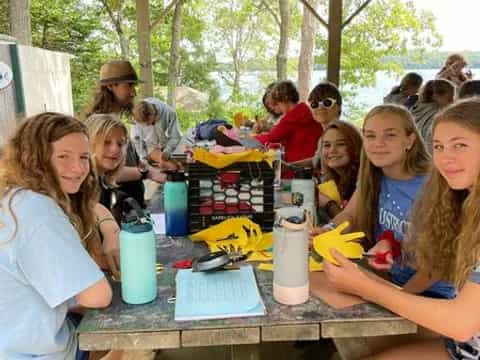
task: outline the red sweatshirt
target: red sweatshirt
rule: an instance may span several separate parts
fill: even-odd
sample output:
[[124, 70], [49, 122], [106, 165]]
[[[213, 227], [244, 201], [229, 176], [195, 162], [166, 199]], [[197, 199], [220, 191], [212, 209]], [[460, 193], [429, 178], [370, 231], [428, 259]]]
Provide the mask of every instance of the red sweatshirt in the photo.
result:
[[304, 103], [299, 103], [282, 116], [278, 124], [273, 127], [269, 133], [259, 135], [255, 138], [263, 144], [270, 143], [280, 143], [284, 146], [285, 152], [284, 161], [291, 162], [313, 157], [317, 148], [318, 141], [323, 132], [322, 126], [313, 119], [310, 108]]

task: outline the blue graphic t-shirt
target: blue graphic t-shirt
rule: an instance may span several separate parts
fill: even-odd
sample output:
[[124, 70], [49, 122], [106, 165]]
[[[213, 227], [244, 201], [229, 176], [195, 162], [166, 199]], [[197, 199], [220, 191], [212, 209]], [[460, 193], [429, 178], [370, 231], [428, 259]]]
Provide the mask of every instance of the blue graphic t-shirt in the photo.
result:
[[[378, 215], [378, 219], [375, 230], [375, 240], [384, 230], [389, 230], [393, 231], [395, 239], [402, 242], [405, 236], [409, 222], [409, 216], [410, 210], [425, 179], [425, 176], [417, 176], [407, 180], [398, 180], [383, 176], [381, 180], [381, 189], [379, 197]], [[393, 282], [400, 286], [405, 285], [415, 272], [414, 270], [397, 263], [392, 268], [391, 273]], [[450, 298], [454, 296], [455, 291], [453, 285], [440, 281], [432, 285], [432, 287], [425, 291], [425, 295]]]

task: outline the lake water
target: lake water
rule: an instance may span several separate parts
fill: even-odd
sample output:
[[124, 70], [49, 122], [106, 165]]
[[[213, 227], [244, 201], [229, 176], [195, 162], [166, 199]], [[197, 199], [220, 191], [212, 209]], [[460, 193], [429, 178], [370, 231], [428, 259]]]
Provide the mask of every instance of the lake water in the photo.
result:
[[[377, 72], [376, 77], [376, 82], [375, 86], [356, 89], [356, 95], [345, 99], [343, 112], [345, 116], [348, 116], [349, 112], [353, 105], [367, 110], [372, 107], [383, 102], [383, 97], [387, 95], [393, 86], [399, 83], [402, 76], [395, 76], [382, 72]], [[241, 81], [241, 85], [242, 91], [253, 94], [258, 94], [260, 102], [263, 94], [263, 86], [260, 80], [262, 72], [250, 72], [242, 76]], [[404, 73], [411, 72], [417, 72], [423, 77], [424, 82], [433, 79], [438, 71], [438, 69], [406, 69]], [[316, 84], [326, 77], [326, 72], [322, 70], [320, 71], [315, 71], [312, 80], [312, 84]], [[226, 101], [230, 95], [226, 85], [219, 77], [214, 76], [219, 83], [222, 90], [223, 97]], [[474, 79], [480, 78], [480, 68], [471, 69]], [[272, 77], [275, 75], [272, 71]]]

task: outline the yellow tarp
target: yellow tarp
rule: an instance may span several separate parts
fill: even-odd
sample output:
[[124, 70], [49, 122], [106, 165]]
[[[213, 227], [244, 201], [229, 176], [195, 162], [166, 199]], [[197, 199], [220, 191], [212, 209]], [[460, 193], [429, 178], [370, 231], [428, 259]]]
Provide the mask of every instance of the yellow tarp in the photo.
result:
[[250, 149], [242, 152], [229, 154], [212, 153], [207, 150], [203, 148], [198, 147], [193, 150], [193, 156], [194, 160], [200, 162], [217, 169], [221, 169], [226, 167], [237, 162], [257, 162], [266, 161], [271, 167], [275, 153], [272, 149], [266, 152], [263, 152], [256, 149]]

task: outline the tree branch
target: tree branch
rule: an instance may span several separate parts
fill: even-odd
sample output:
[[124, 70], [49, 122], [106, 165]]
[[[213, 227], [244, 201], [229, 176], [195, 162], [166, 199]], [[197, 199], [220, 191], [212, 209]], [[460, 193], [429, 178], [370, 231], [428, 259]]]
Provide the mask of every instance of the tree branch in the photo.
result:
[[166, 16], [171, 9], [176, 6], [176, 4], [181, 0], [172, 0], [165, 8], [157, 17], [152, 23], [151, 28], [152, 33], [153, 31], [160, 23]]
[[360, 7], [345, 20], [342, 24], [342, 29], [346, 27], [364, 8], [372, 1], [370, 0], [366, 0]]
[[[307, 0], [300, 0], [304, 5], [314, 16], [322, 25], [328, 29], [329, 29], [329, 25], [317, 12], [310, 4]], [[336, 1], [334, 0], [329, 0], [332, 1]]]
[[261, 0], [261, 2], [270, 13], [273, 17], [276, 23], [280, 26], [281, 23], [279, 18], [275, 12], [269, 5], [266, 0]]

